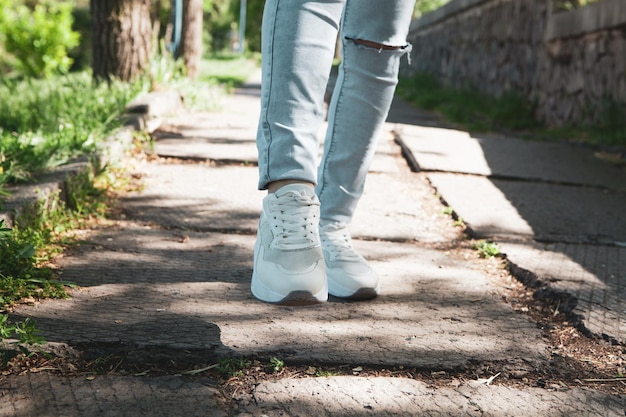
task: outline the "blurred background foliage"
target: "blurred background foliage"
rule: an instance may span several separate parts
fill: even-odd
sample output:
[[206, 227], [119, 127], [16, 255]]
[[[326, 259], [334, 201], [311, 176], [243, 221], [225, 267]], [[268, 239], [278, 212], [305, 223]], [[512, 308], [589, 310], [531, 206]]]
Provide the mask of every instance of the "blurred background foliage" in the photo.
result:
[[[58, 0], [0, 0], [0, 74], [6, 74], [15, 71], [27, 76], [48, 77], [53, 74], [64, 74], [70, 71], [84, 70], [90, 67], [91, 57], [91, 18], [89, 10], [89, 0], [62, 1]], [[217, 53], [232, 52], [239, 34], [240, 0], [203, 0], [203, 48], [205, 55], [213, 55]], [[260, 52], [260, 33], [264, 0], [247, 1], [246, 18], [246, 36], [245, 49], [249, 52]], [[159, 39], [168, 42], [171, 38], [172, 0], [152, 0], [153, 27]], [[418, 17], [447, 3], [451, 0], [416, 0], [414, 17]], [[553, 0], [554, 11], [572, 10], [600, 0]], [[161, 44], [158, 40], [154, 44]]]

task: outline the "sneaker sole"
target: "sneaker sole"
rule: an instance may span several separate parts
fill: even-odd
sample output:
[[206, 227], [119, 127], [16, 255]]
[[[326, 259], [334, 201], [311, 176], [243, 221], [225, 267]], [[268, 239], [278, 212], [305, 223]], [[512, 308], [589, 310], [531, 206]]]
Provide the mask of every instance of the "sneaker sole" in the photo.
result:
[[326, 287], [316, 294], [306, 291], [293, 291], [286, 295], [277, 293], [268, 288], [255, 278], [254, 273], [253, 275], [251, 285], [251, 291], [254, 297], [261, 301], [273, 304], [295, 306], [302, 306], [318, 304], [328, 301], [328, 291]]
[[337, 296], [333, 295], [334, 297], [344, 299], [358, 301], [369, 300], [375, 298], [379, 295], [376, 289], [364, 288], [359, 290], [353, 294], [349, 296]]
[[297, 306], [303, 306], [319, 304], [323, 302], [314, 295], [310, 293], [301, 291], [294, 291], [289, 294], [284, 298], [280, 301], [276, 303], [280, 305]]
[[359, 301], [364, 300], [369, 300], [377, 297], [380, 293], [380, 286], [373, 288], [361, 288], [355, 291], [351, 291], [343, 287], [337, 285], [333, 285], [332, 281], [329, 279], [329, 294], [334, 297], [343, 299]]

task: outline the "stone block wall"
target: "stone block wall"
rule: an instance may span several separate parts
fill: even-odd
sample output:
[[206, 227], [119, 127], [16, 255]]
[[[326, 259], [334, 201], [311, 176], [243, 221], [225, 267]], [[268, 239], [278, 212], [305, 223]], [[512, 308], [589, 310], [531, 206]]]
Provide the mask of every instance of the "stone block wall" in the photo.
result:
[[454, 0], [440, 9], [412, 22], [409, 40], [413, 45], [412, 65], [401, 68], [404, 76], [416, 71], [430, 73], [454, 87], [473, 87], [486, 94], [498, 96], [508, 90], [533, 100], [537, 105], [537, 117], [550, 125], [593, 123], [601, 119], [610, 101], [626, 107], [626, 0], [605, 0], [575, 11], [553, 14], [551, 0]]

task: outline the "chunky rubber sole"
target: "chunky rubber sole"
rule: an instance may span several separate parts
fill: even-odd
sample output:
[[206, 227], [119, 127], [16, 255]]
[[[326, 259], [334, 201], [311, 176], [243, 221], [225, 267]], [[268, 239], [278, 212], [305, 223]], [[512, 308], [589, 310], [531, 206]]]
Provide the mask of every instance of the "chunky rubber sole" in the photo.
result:
[[251, 285], [251, 291], [254, 297], [261, 301], [268, 303], [281, 305], [300, 306], [312, 305], [326, 302], [328, 298], [328, 291], [326, 287], [324, 288], [316, 294], [306, 291], [293, 291], [287, 294], [280, 294], [266, 287], [260, 280], [256, 279], [254, 273], [253, 275]]
[[362, 288], [355, 290], [350, 290], [344, 287], [340, 286], [336, 284], [329, 278], [328, 289], [329, 294], [337, 298], [359, 301], [363, 300], [367, 300], [375, 298], [380, 294], [380, 284], [375, 288]]

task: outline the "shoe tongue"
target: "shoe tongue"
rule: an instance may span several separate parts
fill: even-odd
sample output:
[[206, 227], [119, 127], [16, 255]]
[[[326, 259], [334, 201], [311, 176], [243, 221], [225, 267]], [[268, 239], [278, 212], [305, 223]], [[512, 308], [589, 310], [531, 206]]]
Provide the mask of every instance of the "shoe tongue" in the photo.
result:
[[347, 224], [343, 222], [332, 222], [328, 223], [322, 222], [320, 224], [320, 228], [325, 231], [327, 232], [331, 232], [331, 233], [338, 230], [345, 229], [347, 228]]
[[289, 193], [294, 193], [299, 195], [314, 196], [315, 192], [312, 186], [304, 184], [296, 183], [298, 184], [292, 184], [286, 185], [282, 187], [275, 192], [276, 196], [280, 197]]

